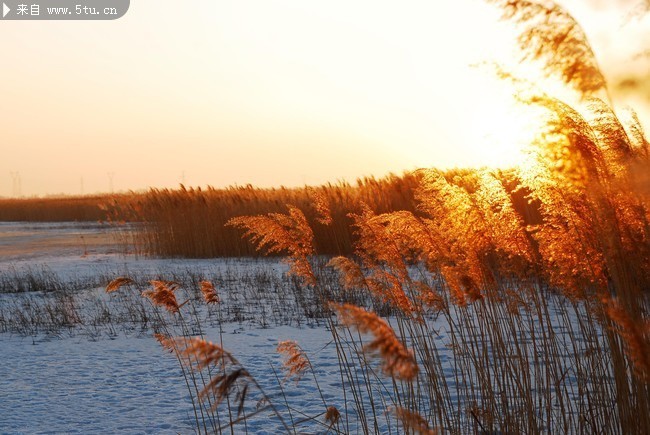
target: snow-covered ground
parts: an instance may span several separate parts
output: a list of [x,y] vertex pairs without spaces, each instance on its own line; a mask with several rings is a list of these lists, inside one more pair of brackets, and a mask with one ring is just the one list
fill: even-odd
[[[210,260],[153,259],[122,254],[112,241],[109,228],[93,224],[38,224],[0,223],[0,281],[4,280],[4,293],[0,293],[0,319],[7,327],[19,314],[32,313],[31,320],[47,318],[41,327],[11,328],[0,334],[0,433],[194,433],[195,425],[191,400],[176,359],[164,351],[152,335],[158,324],[151,318],[148,331],[126,323],[128,304],[142,300],[139,289],[127,288],[113,295],[106,295],[103,288],[107,281],[118,276],[132,276],[145,285],[148,279],[172,279],[188,283],[209,277],[217,286],[224,300],[222,316],[232,320],[219,324],[213,310],[200,327],[206,338],[223,344],[251,373],[270,397],[284,404],[284,417],[299,428],[313,426],[313,422],[299,423],[303,418],[316,416],[321,422],[326,408],[321,395],[316,393],[313,375],[306,375],[312,382],[283,382],[281,358],[275,350],[280,340],[296,339],[312,359],[326,403],[343,407],[337,359],[330,332],[298,312],[296,303],[281,290],[292,283],[284,275],[288,267],[278,259],[232,259]],[[264,433],[282,433],[281,423],[266,410],[247,423],[240,423],[235,432]],[[61,325],[58,316],[49,323],[48,314],[70,296],[78,319],[70,325]],[[37,281],[37,291],[14,288],[17,282]],[[103,308],[111,312],[110,320],[97,322]],[[287,404],[296,411],[287,411]]]
[[[84,337],[53,338],[41,337],[37,338],[0,335],[2,362],[0,368],[0,433],[194,433],[194,421],[190,399],[176,359],[163,351],[158,343],[149,336],[127,336],[91,341]],[[306,351],[311,355],[327,402],[341,407],[340,384],[337,380],[338,364],[327,332],[320,329],[284,327],[269,329],[251,329],[234,333],[237,325],[224,325],[223,347],[229,349],[262,385],[266,393],[283,403],[277,380],[271,369],[281,370],[281,361],[275,350],[279,340],[298,338]],[[326,410],[309,377],[304,382],[297,383],[290,381],[285,383],[286,395],[293,408],[310,416],[317,416]],[[279,421],[266,412],[247,424],[250,433],[282,433]],[[304,417],[296,413],[295,421]],[[236,432],[244,430],[241,424]],[[218,340],[218,331],[213,337]]]
[[[177,360],[152,339],[153,333],[169,330],[176,335],[183,333],[179,320],[151,306],[140,294],[152,279],[172,280],[181,284],[179,300],[187,300],[185,321],[192,336],[201,334],[230,351],[257,381],[278,408],[285,421],[300,433],[324,433],[328,427],[322,423],[327,406],[334,405],[350,419],[340,427],[343,432],[362,432],[350,388],[340,370],[339,357],[316,297],[285,274],[288,266],[276,258],[202,260],[154,259],[125,254],[112,237],[111,228],[96,224],[38,224],[0,223],[0,433],[192,433],[197,431],[192,402]],[[565,341],[565,334],[579,329],[580,308],[573,312],[563,306],[562,298],[548,298],[550,323],[544,327],[535,317],[522,314],[515,328],[521,333],[548,328],[555,330],[557,350],[566,360],[561,368],[565,399],[580,404],[584,395],[573,378],[580,370],[574,367],[584,353],[594,352],[594,344],[580,339],[580,333],[571,332],[576,339]],[[429,326],[440,363],[439,376],[445,377],[449,399],[467,427],[477,429],[467,409],[478,398],[455,376],[463,350],[451,342],[449,322],[432,316]],[[392,400],[392,381],[358,371],[361,358],[354,349],[348,353],[349,376],[355,377],[355,389],[368,412],[373,408],[379,426],[366,430],[399,434],[394,421],[385,417]],[[301,382],[283,381],[282,361],[275,348],[280,340],[296,340],[310,358],[314,373],[307,372]],[[235,433],[283,433],[281,422],[267,409],[235,427]],[[197,284],[206,278],[215,284],[223,303],[208,308],[201,302]],[[536,345],[523,335],[517,344],[526,347],[532,362],[531,373],[542,373],[544,361],[538,358]],[[104,293],[105,284],[119,276],[129,276],[137,282],[111,295]],[[332,279],[324,287],[337,292],[336,276],[322,272],[321,279]],[[254,402],[261,396],[249,393],[246,412],[255,412]],[[480,336],[481,322],[477,316],[472,327]],[[485,342],[485,363],[489,364],[491,350]],[[566,410],[553,407],[557,419]],[[431,398],[425,398],[421,408],[429,408]],[[376,401],[371,406],[369,396],[374,395]],[[372,379],[367,389],[364,379]],[[569,412],[579,412],[581,404]],[[536,378],[543,384],[545,377]]]

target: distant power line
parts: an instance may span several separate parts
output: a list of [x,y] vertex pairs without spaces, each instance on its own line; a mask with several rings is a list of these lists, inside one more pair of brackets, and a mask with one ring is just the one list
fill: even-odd
[[21,177],[19,172],[10,172],[12,180],[12,196],[14,197],[18,197],[22,196]]

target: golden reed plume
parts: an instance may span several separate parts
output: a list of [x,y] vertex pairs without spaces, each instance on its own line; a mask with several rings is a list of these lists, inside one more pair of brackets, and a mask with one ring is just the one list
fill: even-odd
[[338,313],[339,319],[342,324],[349,327],[354,327],[362,333],[371,333],[375,339],[370,343],[364,346],[364,350],[378,354],[383,360],[383,369],[385,373],[397,379],[409,381],[415,379],[419,370],[412,351],[407,350],[388,323],[373,313],[351,304],[333,304],[329,306]]
[[134,282],[131,278],[125,277],[118,277],[110,282],[107,286],[106,289],[106,293],[110,293],[114,292],[118,290],[123,286],[133,284]]
[[337,424],[340,419],[341,415],[338,409],[334,406],[328,406],[326,410],[325,417],[325,422],[329,424],[329,428],[330,428],[336,424]]
[[277,352],[284,356],[283,365],[287,373],[286,378],[295,377],[296,382],[300,380],[304,373],[310,366],[309,362],[303,350],[299,346],[296,341],[290,340],[280,341],[277,347]]
[[172,313],[178,313],[180,307],[175,296],[174,292],[179,286],[175,283],[163,281],[153,280],[149,282],[153,285],[153,289],[144,292],[141,294],[151,300],[154,305],[163,307]]
[[200,282],[200,286],[201,292],[205,302],[209,305],[212,304],[216,304],[220,303],[220,299],[215,287],[210,281],[204,280]]
[[349,290],[363,288],[366,284],[365,276],[359,265],[349,258],[341,256],[333,257],[328,263],[327,266],[334,268],[340,273],[340,282],[343,288]]
[[245,216],[234,218],[228,221],[227,225],[246,230],[244,236],[256,245],[257,250],[265,250],[269,253],[280,253],[285,252],[289,255],[288,260],[290,267],[289,273],[302,279],[306,284],[315,285],[316,279],[309,261],[309,257],[315,254],[314,244],[314,236],[305,216],[301,210],[296,207],[288,205],[289,214],[274,213],[258,216]]
[[250,375],[246,369],[242,367],[232,354],[225,350],[220,346],[211,342],[198,338],[177,337],[173,338],[157,333],[155,337],[163,348],[178,355],[184,365],[188,365],[191,370],[198,371],[211,367],[217,369],[217,374],[215,374],[199,393],[198,399],[211,401],[213,410],[235,391],[238,404],[238,414],[242,414],[244,404],[251,379]]
[[487,0],[503,9],[503,17],[517,23],[521,32],[518,39],[519,44],[522,50],[522,61],[531,60],[538,60],[542,62],[545,72],[550,76],[556,75],[567,84],[585,95],[592,95],[599,92],[606,91],[606,81],[599,67],[592,49],[582,28],[568,12],[558,5],[550,1],[508,0]]
[[329,201],[327,197],[321,189],[309,188],[308,189],[312,202],[312,204],[316,212],[316,221],[322,224],[327,226],[332,225],[333,221]]

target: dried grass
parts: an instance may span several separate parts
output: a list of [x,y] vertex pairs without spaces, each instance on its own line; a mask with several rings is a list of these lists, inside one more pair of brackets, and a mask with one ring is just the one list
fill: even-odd
[[418,367],[412,351],[409,351],[397,337],[394,331],[387,322],[376,315],[361,308],[350,304],[332,304],[331,308],[336,311],[342,324],[349,327],[354,327],[362,333],[369,333],[374,336],[374,340],[364,346],[364,350],[373,353],[377,353],[383,360],[382,367],[385,373],[397,379],[409,381],[414,380],[418,373]]
[[179,305],[174,291],[177,287],[176,283],[155,280],[149,281],[153,285],[153,289],[145,291],[141,294],[149,299],[154,305],[160,306],[172,313],[179,313]]
[[122,287],[128,285],[133,284],[134,282],[131,278],[125,277],[118,277],[110,282],[107,286],[106,289],[106,293],[110,293],[114,292],[118,290]]
[[310,366],[309,362],[303,350],[299,346],[296,341],[290,340],[286,340],[284,341],[280,341],[277,347],[277,352],[283,355],[283,366],[286,372],[286,378],[294,378],[297,383],[301,379],[305,372]]
[[212,283],[208,281],[204,280],[199,283],[201,292],[204,300],[208,305],[213,304],[220,304],[220,299],[216,289]]

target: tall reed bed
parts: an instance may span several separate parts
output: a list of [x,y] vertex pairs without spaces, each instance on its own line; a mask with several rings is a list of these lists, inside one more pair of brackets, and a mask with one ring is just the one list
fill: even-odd
[[0,199],[0,221],[58,222],[73,221],[105,221],[108,213],[103,208],[103,204],[113,201],[123,201],[128,195],[88,195],[86,196],[69,196],[34,198],[8,198]]
[[[400,210],[414,211],[414,192],[419,182],[419,175],[406,173],[402,176],[392,175],[381,179],[369,178],[359,179],[355,185],[343,182],[315,187],[293,188],[256,188],[252,186],[230,187],[224,189],[208,188],[153,189],[127,202],[116,201],[108,205],[114,220],[138,221],[143,223],[138,234],[137,244],[143,252],[164,257],[205,258],[231,256],[253,256],[258,254],[254,246],[241,238],[238,231],[225,225],[230,219],[238,216],[263,213],[278,213],[286,210],[286,204],[291,204],[301,210],[313,227],[317,251],[322,254],[340,254],[353,252],[353,236],[349,214],[358,211],[363,202],[377,212]],[[330,214],[332,222],[327,225],[317,220],[317,206],[326,202],[331,206]]]

